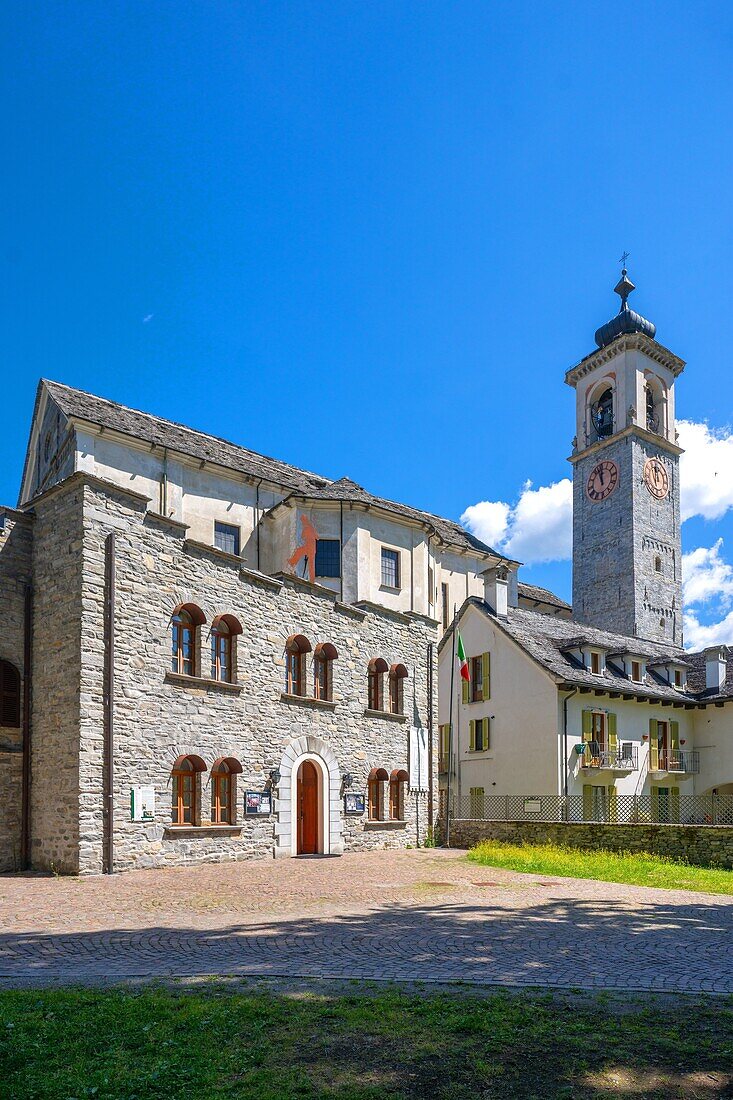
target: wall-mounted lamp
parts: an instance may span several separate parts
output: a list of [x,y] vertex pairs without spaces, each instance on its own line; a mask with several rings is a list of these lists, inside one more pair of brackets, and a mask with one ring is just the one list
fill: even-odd
[[269,774],[271,787],[276,787],[279,783],[281,778],[281,774],[280,769],[276,767],[276,768],[270,770]]
[[353,785],[353,776],[347,772],[342,775],[342,785],[344,790],[350,789]]

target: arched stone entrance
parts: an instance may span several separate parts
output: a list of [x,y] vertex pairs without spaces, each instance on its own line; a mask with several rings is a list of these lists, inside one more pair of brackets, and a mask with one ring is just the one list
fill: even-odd
[[297,854],[316,854],[321,851],[322,839],[319,835],[320,829],[322,786],[322,774],[314,760],[306,759],[299,766],[296,782],[297,846]]
[[[316,830],[315,851],[322,854],[339,855],[343,853],[341,806],[341,772],[333,752],[328,744],[319,737],[304,735],[294,739],[285,750],[280,765],[280,779],[275,806],[276,817],[275,830],[275,856],[280,857],[307,853],[308,847],[313,845],[313,813],[315,801]],[[299,823],[301,808],[307,817],[308,829],[304,832]],[[301,794],[309,801],[301,807],[300,799]],[[314,775],[316,783],[314,792],[313,781]]]

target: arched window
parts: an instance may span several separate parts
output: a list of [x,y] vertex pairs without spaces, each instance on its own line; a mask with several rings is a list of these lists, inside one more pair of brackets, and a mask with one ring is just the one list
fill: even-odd
[[176,759],[171,772],[172,780],[172,824],[177,825],[199,825],[199,774],[207,769],[204,761],[196,755],[185,755]]
[[232,825],[236,824],[236,775],[242,773],[242,765],[235,757],[217,759],[211,767],[211,818],[212,824],[225,824]]
[[16,667],[8,661],[0,659],[0,727],[4,727],[18,729],[21,724],[20,712],[21,708],[21,686],[20,675]]
[[332,662],[339,656],[333,644],[326,642],[317,644],[314,654],[314,698],[322,700],[332,701],[333,671]]
[[217,617],[213,620],[211,630],[211,679],[226,682],[235,682],[235,665],[236,647],[235,638],[242,633],[242,627],[238,620],[233,616],[226,614]]
[[194,676],[198,674],[198,628],[205,622],[205,618],[200,608],[193,604],[180,604],[174,611],[172,618],[172,633],[171,668],[174,673]]
[[386,662],[383,658],[374,658],[369,662],[368,669],[368,708],[372,710],[380,711],[384,710],[384,675],[388,670],[388,666]]
[[387,771],[383,768],[373,768],[369,774],[368,779],[368,816],[369,820],[383,820],[384,816],[384,784],[388,781],[389,777]]
[[404,800],[405,786],[409,779],[407,771],[402,769],[392,771],[389,782],[389,808],[390,818],[394,820],[405,820],[404,805]]
[[406,667],[402,664],[393,664],[390,669],[389,674],[389,690],[390,712],[394,714],[404,715],[404,681],[408,675]]
[[591,404],[591,419],[595,434],[598,439],[604,438],[612,434],[614,425],[613,420],[613,389],[608,385]]
[[306,654],[311,652],[311,645],[307,638],[302,635],[292,635],[287,639],[285,648],[286,656],[286,694],[304,696],[306,693]]

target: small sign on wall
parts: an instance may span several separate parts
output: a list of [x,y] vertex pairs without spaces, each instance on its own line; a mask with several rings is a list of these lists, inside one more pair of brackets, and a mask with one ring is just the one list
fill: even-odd
[[410,790],[422,792],[428,790],[428,766],[427,733],[424,728],[412,727],[409,732],[409,784]]
[[363,793],[357,793],[349,792],[344,795],[344,813],[354,815],[363,815],[365,811],[365,797]]
[[155,812],[155,790],[153,786],[138,786],[130,789],[130,805],[131,821],[137,821],[148,822],[154,820]]
[[245,811],[247,815],[269,815],[272,811],[272,801],[270,791],[263,792],[247,791],[245,798]]

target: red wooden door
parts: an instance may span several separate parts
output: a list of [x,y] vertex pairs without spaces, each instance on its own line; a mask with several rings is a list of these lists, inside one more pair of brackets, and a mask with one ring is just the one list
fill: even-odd
[[304,761],[299,769],[298,780],[298,854],[315,854],[318,850],[318,777],[316,767],[311,761]]

